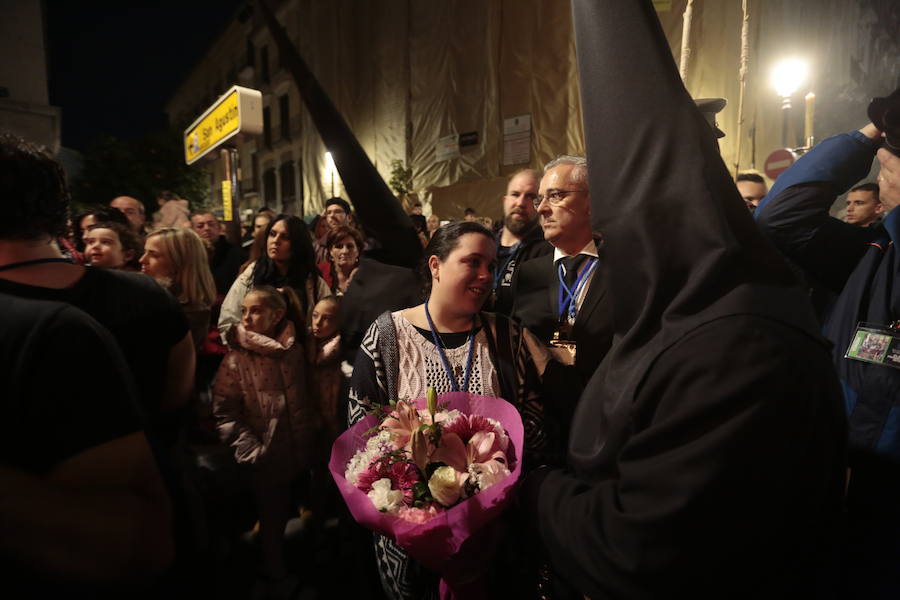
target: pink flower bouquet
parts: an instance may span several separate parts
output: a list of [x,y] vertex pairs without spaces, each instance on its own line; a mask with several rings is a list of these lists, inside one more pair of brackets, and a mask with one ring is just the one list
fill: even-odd
[[354,518],[362,525],[393,539],[416,560],[430,569],[443,575],[442,596],[449,597],[448,580],[467,570],[466,564],[472,557],[459,556],[463,543],[501,513],[512,499],[514,487],[521,473],[524,430],[518,410],[503,399],[459,393],[442,394],[440,405],[430,389],[430,400],[400,401],[384,409],[382,416],[370,415],[347,430],[334,442],[329,468]]

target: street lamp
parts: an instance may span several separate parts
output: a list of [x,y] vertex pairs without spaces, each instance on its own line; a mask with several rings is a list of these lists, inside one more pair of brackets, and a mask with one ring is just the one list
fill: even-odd
[[771,83],[778,95],[782,97],[783,132],[782,136],[784,147],[795,144],[788,144],[788,128],[791,105],[791,97],[807,78],[808,72],[808,67],[805,61],[797,58],[790,58],[777,63],[771,73]]
[[330,174],[331,184],[331,197],[335,197],[334,177],[334,173],[336,168],[331,152],[325,152],[326,165],[328,170]]

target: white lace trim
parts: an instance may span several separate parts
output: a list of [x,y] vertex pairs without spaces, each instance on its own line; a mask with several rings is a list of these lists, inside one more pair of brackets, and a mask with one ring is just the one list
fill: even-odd
[[[392,314],[397,334],[399,379],[397,393],[399,398],[418,398],[424,396],[428,387],[434,387],[439,394],[453,391],[450,380],[445,372],[437,349],[432,342],[426,340],[399,311]],[[498,376],[490,357],[486,336],[483,328],[475,335],[474,356],[468,392],[489,396],[499,396]],[[445,350],[449,362],[455,373],[460,373],[457,380],[461,385],[469,347],[467,343],[459,347]]]

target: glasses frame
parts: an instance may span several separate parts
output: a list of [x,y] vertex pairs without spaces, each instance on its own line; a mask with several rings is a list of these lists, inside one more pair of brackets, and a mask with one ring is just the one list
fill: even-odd
[[574,190],[552,189],[545,195],[539,194],[534,198],[533,203],[535,209],[539,209],[538,208],[545,198],[549,204],[555,206],[560,204],[569,194],[578,193],[585,193],[589,190]]

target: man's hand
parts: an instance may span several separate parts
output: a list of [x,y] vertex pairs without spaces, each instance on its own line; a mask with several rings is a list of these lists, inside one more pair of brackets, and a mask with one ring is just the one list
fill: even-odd
[[883,132],[871,123],[870,123],[865,126],[858,131],[868,138],[875,141],[880,141],[883,136]]
[[900,203],[900,158],[884,148],[880,148],[876,155],[881,165],[881,170],[878,176],[878,180],[880,195],[880,200],[886,211],[890,211]]

